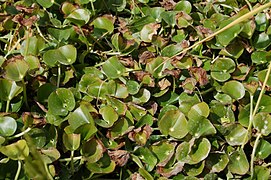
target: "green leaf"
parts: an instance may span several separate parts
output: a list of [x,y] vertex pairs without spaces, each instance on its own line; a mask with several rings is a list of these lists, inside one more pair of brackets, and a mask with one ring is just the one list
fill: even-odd
[[140,89],[138,93],[136,95],[132,96],[132,102],[136,103],[137,104],[142,104],[148,102],[151,96],[151,95],[150,91],[144,88],[142,89]]
[[58,50],[62,56],[66,58],[62,58],[58,59],[58,62],[62,63],[60,64],[68,65],[73,64],[76,60],[77,55],[77,51],[75,47],[72,45],[67,45],[63,46],[59,48],[58,49]]
[[254,170],[254,174],[255,173],[253,178],[258,179],[264,180],[268,180],[270,177],[270,169],[266,167],[260,166],[255,166]]
[[259,112],[261,113],[256,114],[253,120],[253,125],[256,130],[257,128],[257,131],[265,136],[268,136],[271,132],[271,115],[269,113],[263,112]]
[[[85,105],[81,105],[73,112],[71,114],[68,119],[68,121],[70,125],[71,130],[74,131],[81,126],[87,124],[88,124],[92,127],[90,129],[88,129],[94,131],[91,133],[95,133],[96,131],[96,130],[95,126],[94,121],[86,106]],[[78,133],[80,133],[79,131]]]
[[215,173],[223,171],[226,167],[229,161],[229,160],[228,156],[224,153],[210,153],[206,161],[206,167],[209,168],[211,173]]
[[[224,46],[227,46],[232,40],[238,36],[238,35],[242,30],[242,28],[240,24],[237,24],[233,26],[234,27],[229,28],[226,30],[217,35],[217,41]],[[222,22],[219,28],[221,29],[223,27],[232,22],[232,20],[228,20],[226,21],[222,21]]]
[[184,114],[179,110],[170,110],[166,112],[165,112],[163,116],[158,120],[158,127],[162,134],[165,135],[169,135],[175,138],[181,139],[181,138],[185,137],[188,132],[188,124]]
[[97,18],[90,24],[94,25],[94,31],[102,31],[101,34],[102,36],[105,33],[109,33],[109,34],[113,32],[114,28],[114,26],[112,22],[112,21],[105,17],[99,17]]
[[228,165],[228,168],[231,173],[236,174],[243,175],[247,173],[249,169],[249,165],[248,161],[246,157],[246,155],[243,150],[244,149],[241,149],[238,151],[233,152],[230,156],[230,161]]
[[159,161],[158,165],[161,166],[165,166],[173,155],[174,155],[174,151],[175,149],[176,143],[172,143],[165,141],[161,142],[157,143],[159,144],[152,145],[150,150],[155,154]]
[[139,157],[144,164],[145,162],[146,170],[150,172],[151,171],[152,171],[157,163],[157,159],[154,155],[148,148],[144,147],[140,147],[135,151],[135,155]]
[[9,60],[5,62],[4,67],[4,77],[10,80],[15,81],[21,81],[25,76],[29,68],[27,62],[22,59],[12,59],[14,60]]
[[263,50],[269,46],[271,44],[271,40],[270,35],[269,35],[264,32],[261,33],[256,35],[255,36],[252,43],[254,47],[258,50]]
[[265,63],[269,61],[269,58],[271,55],[269,52],[263,51],[254,51],[251,55],[251,59],[253,63],[260,64],[261,64]]
[[39,4],[43,7],[46,8],[50,8],[53,4],[54,1],[50,0],[36,0],[38,3]]
[[76,9],[72,11],[66,18],[67,19],[71,22],[79,26],[83,26],[83,25],[87,24],[90,19],[90,15],[91,15],[90,11],[86,9]]
[[68,134],[64,133],[63,136],[63,143],[66,149],[72,151],[74,151],[78,149],[80,145],[80,134]]
[[66,116],[69,112],[73,110],[75,106],[75,101],[73,93],[68,89],[64,88],[58,88],[57,90],[50,94],[49,98],[48,99],[48,106],[49,110],[53,115]]
[[115,56],[110,58],[102,65],[102,69],[104,73],[105,73],[108,78],[115,79],[120,77],[126,70],[124,66],[119,62],[119,59]]
[[169,65],[169,61],[167,61],[164,59],[160,57],[158,57],[154,59],[146,64],[146,71],[147,71],[152,74],[155,78],[159,78],[162,77],[163,74],[161,73],[167,68],[169,68],[170,64]]
[[267,141],[263,139],[262,138],[257,146],[256,153],[256,157],[261,158],[259,159],[264,159],[268,157],[271,153],[271,144]]
[[9,101],[11,100],[23,91],[23,88],[19,86],[18,87],[15,81],[11,81],[6,79],[0,79],[0,98],[4,101]]
[[27,158],[29,154],[29,148],[25,140],[19,140],[14,143],[10,144],[6,146],[1,146],[0,148],[0,152],[7,156],[9,158],[13,160],[25,160],[25,158]]
[[167,57],[171,57],[179,53],[183,49],[181,45],[182,44],[175,44],[177,45],[173,44],[171,44],[162,49],[161,54],[162,56]]
[[114,171],[116,165],[114,161],[110,160],[110,157],[106,154],[104,154],[102,158],[98,161],[95,163],[87,162],[86,166],[88,170],[89,170],[93,173],[103,174],[106,173],[104,174],[110,173]]
[[242,126],[238,124],[237,125],[233,125],[233,126],[230,131],[230,133],[226,136],[225,137],[227,142],[232,146],[242,145],[243,141],[244,143],[245,137],[247,140],[246,133],[247,135],[247,130]]
[[128,80],[126,84],[129,94],[133,95],[137,94],[140,88],[140,86],[138,82],[137,81],[129,80]]
[[216,61],[212,64],[211,71],[211,77],[216,80],[220,82],[223,82],[227,80],[232,76],[229,74],[235,71],[235,63],[232,59],[228,58],[219,58],[215,60]]
[[193,135],[196,138],[200,138],[198,137],[209,135],[216,134],[216,130],[213,125],[208,119],[204,118],[197,118],[195,119],[189,119],[188,124],[188,129],[189,133]]
[[239,81],[232,80],[227,82],[223,85],[222,90],[225,94],[227,94],[233,98],[233,99],[238,100],[243,98],[245,94],[245,89],[242,83],[238,82]]
[[95,163],[96,162],[102,157],[104,148],[102,143],[98,140],[95,138],[93,138],[83,143],[81,150],[81,154],[86,157],[87,157],[87,161],[91,163]]
[[197,176],[201,174],[205,166],[205,162],[203,160],[202,162],[197,164],[193,165],[186,164],[184,167],[184,169],[187,175],[192,176]]
[[205,159],[206,159],[207,155],[208,156],[211,149],[211,145],[208,139],[207,138],[203,138],[199,140],[195,142],[195,143],[192,147],[190,154],[190,162],[189,160],[188,164],[196,164],[200,162]]
[[175,6],[174,10],[177,11],[183,11],[187,14],[189,14],[191,12],[192,8],[192,6],[190,2],[185,0],[181,0],[183,1],[178,2]]
[[108,128],[109,127],[113,126],[113,124],[117,121],[119,117],[117,113],[113,107],[111,106],[105,106],[101,108],[100,108],[99,112],[102,116],[103,119],[101,120],[96,120],[96,123],[101,126],[104,127]]
[[2,116],[2,118],[0,115],[0,136],[10,136],[14,134],[17,128],[17,125],[16,120],[11,117],[6,116]]
[[206,102],[200,102],[202,103],[195,104],[195,105],[191,107],[190,111],[188,113],[188,118],[191,119],[199,119],[203,117],[207,118],[209,115],[210,110],[209,109],[208,104],[204,103]]

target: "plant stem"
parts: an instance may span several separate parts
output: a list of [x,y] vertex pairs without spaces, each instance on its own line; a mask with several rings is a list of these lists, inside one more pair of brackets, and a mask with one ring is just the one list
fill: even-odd
[[184,49],[180,52],[171,57],[172,58],[184,53],[185,52],[203,43],[203,42],[211,40],[212,38],[226,30],[234,26],[235,25],[240,23],[248,19],[252,16],[258,13],[271,6],[271,2],[268,3],[263,5],[262,5],[238,18],[229,24],[222,28],[218,30],[209,36],[201,40],[189,47]]
[[74,154],[74,150],[71,151],[71,157],[70,155],[71,161],[70,160],[71,166],[72,175],[74,172],[74,160],[73,162]]
[[26,85],[24,79],[24,77],[21,82],[22,82],[23,88],[23,94],[24,102],[25,104],[27,109],[30,110],[30,109],[27,99]]
[[14,139],[22,136],[30,131],[31,129],[29,126],[28,128],[20,133],[8,138],[9,139]]
[[58,65],[58,69],[57,82],[57,87],[58,89],[60,85],[61,73],[61,67],[62,66]]
[[29,44],[30,43],[29,32],[28,28],[27,26],[26,35],[25,33],[26,39],[26,43],[25,50],[25,54],[23,55],[27,55],[28,54]]
[[[250,106],[250,119],[248,129],[241,147],[243,150],[246,140],[248,139],[248,135],[252,127],[252,125],[254,117],[256,114],[258,110],[260,102],[265,90],[265,87],[269,78],[269,77],[271,70],[271,64],[270,62],[267,73],[266,74],[265,79],[263,83],[262,88],[257,101],[255,107],[253,111],[253,112],[252,114],[253,104]],[[253,97],[252,97],[250,101],[252,101],[251,103],[253,103]],[[252,106],[252,110],[251,108]]]
[[16,161],[18,162],[18,166],[16,174],[14,180],[18,180],[19,178],[20,173],[21,169],[21,161],[20,160]]
[[[71,158],[66,158],[62,159],[59,159],[60,162],[67,162],[71,161]],[[79,156],[77,157],[73,157],[73,161],[79,160],[83,159],[83,156]]]
[[259,140],[262,134],[260,132],[257,136],[255,141],[254,144],[251,156],[250,169],[251,173],[251,177],[253,180],[254,168],[254,160],[257,146],[259,142]]
[[6,105],[6,111],[4,112],[8,112],[9,111],[10,101],[11,100],[7,100]]

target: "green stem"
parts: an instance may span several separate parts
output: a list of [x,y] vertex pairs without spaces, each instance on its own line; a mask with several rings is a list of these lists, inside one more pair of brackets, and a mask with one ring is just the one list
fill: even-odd
[[[60,162],[70,162],[71,160],[71,158],[66,158],[62,159],[59,159]],[[77,157],[73,157],[73,161],[84,159],[83,156],[79,156]]]
[[91,7],[94,14],[95,16],[95,10],[94,5],[92,0],[90,0],[91,4]]
[[31,129],[29,126],[27,129],[18,134],[8,138],[9,139],[14,139],[22,136],[30,131]]
[[30,110],[30,109],[27,99],[27,94],[26,89],[27,91],[26,87],[26,83],[25,85],[24,77],[21,82],[22,82],[23,90],[23,96],[24,102],[25,104],[27,109]]
[[4,112],[8,112],[9,111],[10,101],[11,100],[7,100],[6,105],[6,111]]
[[58,69],[57,82],[57,87],[58,89],[60,85],[61,73],[61,67],[62,66],[58,65]]
[[74,172],[74,159],[73,161],[74,155],[74,150],[71,151],[71,157],[70,155],[71,161],[70,160],[71,166],[72,175]]
[[49,180],[53,180],[53,178],[50,172],[49,171],[48,167],[46,163],[44,163],[45,170],[47,174],[47,176]]
[[[261,99],[264,93],[265,89],[265,87],[269,78],[269,77],[271,70],[271,64],[270,62],[267,73],[266,74],[265,79],[263,83],[262,88],[257,101],[254,109],[252,114],[252,116],[250,111],[250,119],[249,124],[246,135],[245,136],[243,143],[241,147],[243,150],[246,140],[247,142],[248,136],[248,135],[252,127],[253,120],[255,116],[258,111],[259,105],[261,101]],[[253,101],[253,98],[250,100]],[[249,110],[252,111],[252,110],[253,109]],[[253,103],[252,101],[251,103]],[[252,104],[251,106],[253,106]]]
[[253,180],[254,168],[254,160],[256,151],[259,141],[260,138],[262,134],[260,132],[257,136],[255,141],[254,144],[251,156],[250,169],[251,173],[251,177]]
[[29,32],[28,28],[27,26],[26,35],[26,42],[25,51],[25,55],[27,55],[28,54],[29,44],[30,43]]
[[16,174],[14,180],[18,180],[19,178],[20,173],[21,169],[21,162],[22,161],[18,160],[18,166]]

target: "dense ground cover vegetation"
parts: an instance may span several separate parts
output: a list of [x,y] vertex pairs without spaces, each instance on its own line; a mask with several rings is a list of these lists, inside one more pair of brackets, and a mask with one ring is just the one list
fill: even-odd
[[271,99],[270,95],[271,81],[270,49],[271,41],[270,10],[271,2],[262,0],[223,0],[219,1],[205,0],[68,0],[0,0],[0,168],[0,179],[129,179],[208,179],[268,179],[270,175],[271,134]]

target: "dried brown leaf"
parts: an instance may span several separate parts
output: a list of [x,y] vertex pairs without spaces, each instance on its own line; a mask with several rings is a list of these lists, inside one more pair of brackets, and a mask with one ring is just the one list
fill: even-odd
[[208,79],[206,70],[200,67],[193,67],[189,69],[190,73],[191,76],[195,78],[200,85],[200,86],[204,86],[204,85],[208,84]]
[[122,167],[122,166],[126,165],[127,162],[130,157],[130,155],[128,151],[124,150],[117,150],[115,151],[108,151],[108,153],[110,157],[117,165]]

